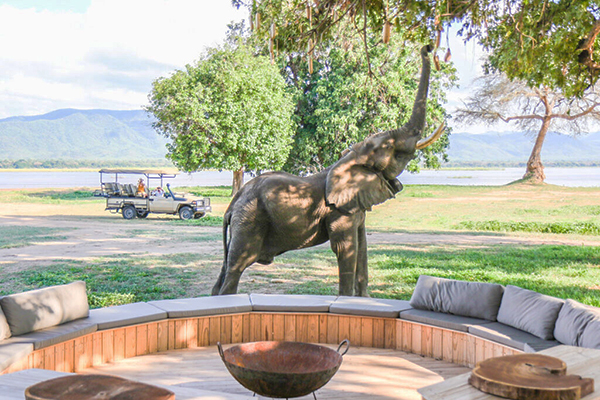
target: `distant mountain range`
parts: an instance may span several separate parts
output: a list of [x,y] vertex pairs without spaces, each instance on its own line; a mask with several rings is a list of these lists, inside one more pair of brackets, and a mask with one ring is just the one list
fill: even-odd
[[164,159],[167,140],[158,134],[151,126],[152,121],[144,110],[123,111],[62,109],[38,116],[12,117],[0,120],[0,159],[32,159],[41,160],[48,159],[141,160]]
[[[0,160],[33,159],[37,160],[56,159],[95,160],[165,160],[167,139],[156,133],[151,125],[152,121],[144,110],[115,111],[111,110],[87,110],[63,109],[39,116],[13,117],[0,120]],[[454,133],[450,137],[449,160],[452,164],[471,163],[521,163],[526,162],[533,146],[534,138],[519,132],[501,133],[490,132],[483,134]],[[600,132],[573,137],[550,132],[546,140],[541,154],[544,162],[600,162]]]

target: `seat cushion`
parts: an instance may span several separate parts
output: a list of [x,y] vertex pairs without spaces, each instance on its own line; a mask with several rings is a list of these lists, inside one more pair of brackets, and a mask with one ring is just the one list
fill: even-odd
[[333,313],[366,316],[390,318],[397,318],[401,311],[412,309],[408,301],[402,300],[383,299],[373,298],[356,297],[340,296],[329,308],[329,312]]
[[582,304],[572,299],[567,299],[560,311],[557,318],[554,331],[554,337],[563,344],[574,346],[579,346],[580,338],[589,322],[596,318],[600,318],[600,309]]
[[140,302],[123,305],[90,310],[89,321],[91,323],[97,324],[99,330],[110,329],[125,326],[145,323],[168,318],[165,311],[146,303]]
[[545,340],[550,340],[554,339],[554,331],[556,321],[564,300],[545,295],[529,290],[510,285],[508,285],[505,290],[498,314],[497,321],[507,325],[525,331]]
[[288,295],[266,294],[250,294],[250,300],[253,311],[293,312],[329,312],[330,305],[336,300],[336,296],[314,295]]
[[19,361],[26,357],[34,351],[33,344],[29,343],[12,343],[2,342],[0,345],[0,373],[14,363]]
[[406,311],[401,311],[399,316],[402,319],[426,324],[452,330],[467,332],[469,327],[475,325],[489,324],[491,321],[480,319],[455,315],[424,310],[411,309]]
[[10,327],[2,310],[0,306],[0,341],[10,337],[11,335]]
[[97,331],[97,324],[90,322],[88,318],[68,322],[67,323],[56,326],[43,329],[17,336],[8,339],[8,343],[31,343],[36,351],[37,350],[92,333]]
[[417,309],[427,310],[469,317],[495,321],[503,294],[504,289],[502,285],[489,283],[461,281],[429,276],[421,275],[418,280],[413,294],[410,301],[410,305]]
[[5,315],[13,336],[21,335],[30,332],[61,324],[88,316],[89,310],[85,282],[78,281],[69,284],[51,287],[5,296],[0,299],[0,305]]
[[548,341],[532,342],[526,343],[524,347],[524,351],[527,353],[534,353],[549,349],[550,348],[554,347],[559,346],[562,344],[561,343],[555,340],[551,340],[553,341]]
[[546,342],[553,342],[544,340],[532,334],[515,328],[498,322],[469,327],[468,332],[476,336],[515,348],[524,351],[528,343],[534,348],[537,346],[541,346]]
[[235,295],[228,295],[205,297],[181,299],[152,301],[147,303],[166,312],[169,318],[179,318],[239,313],[252,311],[249,295],[245,294],[237,294]]
[[583,347],[596,349],[600,349],[600,316],[599,318],[595,318],[589,321],[580,337],[579,342],[579,346]]

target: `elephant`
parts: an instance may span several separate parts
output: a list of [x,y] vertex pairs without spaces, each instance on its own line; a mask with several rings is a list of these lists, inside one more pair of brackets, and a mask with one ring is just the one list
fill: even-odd
[[368,297],[367,244],[365,226],[365,214],[374,206],[394,197],[403,188],[397,178],[410,160],[414,158],[416,150],[426,147],[439,138],[444,130],[444,123],[428,138],[420,139],[425,123],[426,106],[430,72],[429,54],[432,46],[424,46],[421,50],[422,68],[418,89],[411,116],[406,124],[397,129],[370,135],[363,141],[354,145],[333,165],[313,175],[302,177],[282,172],[271,172],[263,174],[250,181],[237,192],[224,214],[223,232],[224,260],[221,272],[212,291],[212,295],[237,294],[238,283],[244,270],[253,263],[271,264],[275,256],[288,251],[319,245],[329,240],[331,248],[336,255],[339,271],[339,295]]

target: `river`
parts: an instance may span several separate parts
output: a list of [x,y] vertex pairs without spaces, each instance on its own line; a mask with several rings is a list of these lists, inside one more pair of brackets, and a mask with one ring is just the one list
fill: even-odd
[[[524,168],[506,168],[502,169],[480,170],[425,170],[417,174],[405,172],[398,178],[405,185],[461,185],[495,186],[504,185],[521,178],[524,172]],[[55,188],[78,188],[83,187],[98,188],[100,183],[99,172],[72,172],[39,170],[34,172],[29,171],[23,172],[0,172],[0,189]],[[545,169],[546,177],[546,183],[550,184],[573,187],[600,187],[600,167],[554,168],[549,166]],[[173,179],[165,179],[165,183],[170,182],[172,187],[191,186],[212,186],[231,185],[232,172],[205,171],[189,174],[183,173],[178,175]],[[128,179],[118,180],[123,183],[133,183],[137,180],[134,175]],[[247,174],[246,181],[252,178]]]

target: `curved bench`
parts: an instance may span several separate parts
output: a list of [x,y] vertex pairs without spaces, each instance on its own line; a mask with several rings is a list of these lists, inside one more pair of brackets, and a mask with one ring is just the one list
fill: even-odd
[[[355,346],[395,349],[472,367],[478,362],[492,357],[536,350],[536,345],[529,346],[530,334],[510,327],[498,328],[498,322],[426,310],[414,309],[408,301],[369,298],[339,297],[335,296],[241,294],[225,296],[155,301],[90,310],[89,316],[5,339],[0,342],[0,370],[2,374],[33,368],[38,368],[66,372],[76,372],[86,368],[127,358],[169,350],[210,346],[220,342],[224,344],[269,340],[284,340],[336,344],[347,338]],[[515,330],[520,332],[521,342],[515,335]],[[552,345],[561,343],[550,340]],[[83,282],[77,282],[80,290]]]

